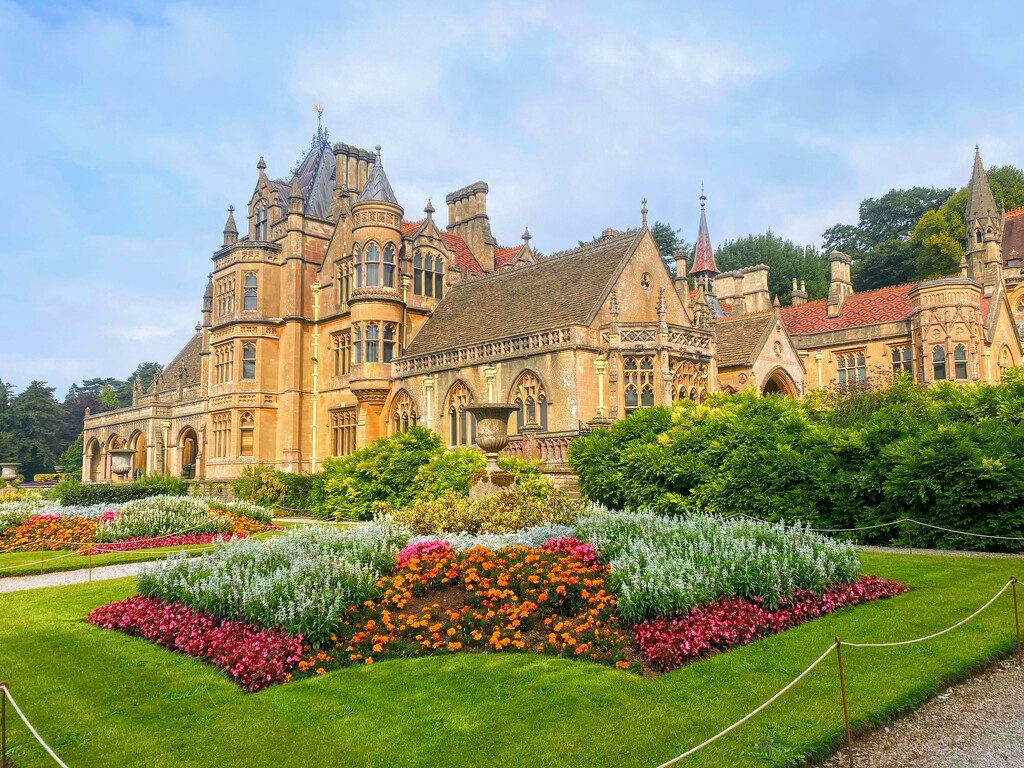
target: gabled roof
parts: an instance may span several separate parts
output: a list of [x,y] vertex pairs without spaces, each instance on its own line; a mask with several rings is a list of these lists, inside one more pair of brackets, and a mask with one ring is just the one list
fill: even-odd
[[524,245],[510,247],[495,247],[494,252],[495,269],[499,270],[515,262],[524,249]]
[[912,283],[850,294],[844,301],[839,317],[828,318],[826,300],[817,300],[798,306],[780,308],[780,315],[790,334],[808,334],[906,320],[911,316],[910,292]]
[[178,381],[178,371],[183,365],[186,370],[183,386],[187,386],[200,383],[201,377],[201,365],[202,335],[196,332],[181,350],[163,370],[163,385],[157,390],[162,392],[176,389]]
[[[455,232],[438,230],[439,235],[449,250],[454,252],[452,259],[453,266],[466,273],[476,275],[483,274],[484,270],[461,235]],[[421,219],[417,221],[401,221],[401,232],[404,237],[414,237],[424,225],[425,219]]]
[[714,324],[717,344],[717,361],[719,369],[752,364],[766,341],[777,319],[775,311],[736,319],[722,320]]
[[641,233],[634,231],[617,234],[529,266],[489,274],[451,287],[407,348],[406,356],[415,356],[573,325],[586,325],[604,298],[625,257],[633,251]]
[[[329,142],[326,129],[320,128],[314,136],[310,147],[293,171],[292,179],[297,177],[304,202],[303,213],[318,218],[327,218],[334,192],[336,165],[333,150]],[[276,203],[284,213],[288,211],[288,200],[293,182],[275,179],[268,181],[276,193]]]
[[1016,259],[1024,260],[1024,207],[1005,213],[1004,226],[1002,241],[1002,253],[1004,264]]

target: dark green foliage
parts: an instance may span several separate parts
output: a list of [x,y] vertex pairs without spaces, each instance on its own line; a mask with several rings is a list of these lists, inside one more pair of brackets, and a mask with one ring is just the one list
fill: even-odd
[[30,478],[36,474],[51,472],[65,446],[61,440],[62,414],[60,406],[53,397],[53,389],[38,381],[34,381],[19,395],[13,395],[13,387],[0,382],[0,461],[15,461],[21,463],[20,474]]
[[793,277],[805,281],[810,300],[825,298],[828,290],[828,263],[813,246],[802,247],[769,232],[761,235],[751,236],[727,242],[720,246],[715,253],[716,263],[723,272],[763,263],[769,267],[768,284],[770,294],[778,297],[783,304],[791,304],[792,283]]
[[396,507],[408,505],[416,498],[415,478],[420,469],[443,450],[441,438],[428,429],[413,427],[406,432],[380,439],[345,457],[325,461],[322,472],[322,483],[317,483],[309,496],[310,509],[316,517],[340,519],[369,519],[376,504],[385,503]]
[[105,503],[116,504],[153,496],[169,494],[169,489],[164,486],[153,484],[149,485],[137,483],[132,483],[123,485],[101,484],[81,484],[75,483],[66,488],[62,488],[63,482],[55,488],[53,494],[60,499],[62,506],[86,506]]
[[[742,513],[767,520],[802,520],[820,528],[855,528],[911,518],[922,523],[992,536],[1024,536],[1024,371],[1006,371],[1004,384],[961,386],[950,384],[925,389],[902,377],[886,390],[868,389],[812,393],[801,403],[778,396],[714,395],[705,405],[677,404],[670,422],[663,413],[638,411],[611,429],[573,440],[569,453],[569,464],[579,476],[582,495],[612,507],[678,513],[698,509],[723,515]],[[958,536],[916,524],[911,531],[915,547],[1024,551],[1024,542]],[[906,542],[907,530],[901,525],[859,532],[855,537],[866,543]]]
[[680,235],[681,230],[663,222],[656,221],[650,229],[651,234],[658,248],[660,256],[665,263],[671,275],[676,277],[676,270],[674,256],[675,252],[680,251],[688,252],[693,248]]
[[486,459],[481,452],[467,448],[459,448],[438,453],[418,470],[415,480],[421,498],[439,498],[446,490],[452,490],[461,495],[467,496],[469,492],[469,483],[472,475],[484,469],[486,465]]

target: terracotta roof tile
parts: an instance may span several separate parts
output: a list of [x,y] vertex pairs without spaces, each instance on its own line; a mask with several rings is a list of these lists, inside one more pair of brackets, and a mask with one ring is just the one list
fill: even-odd
[[1017,259],[1024,260],[1024,207],[1005,213],[1004,228],[1002,242],[1002,252],[1004,263]]
[[[472,274],[483,274],[484,270],[460,234],[455,232],[441,231],[441,236],[447,247],[454,251],[453,263],[456,268]],[[412,237],[422,225],[425,219],[421,219],[417,221],[402,221],[400,227],[403,237]]]
[[406,355],[412,357],[517,336],[585,324],[604,294],[624,257],[634,246],[638,233],[634,231],[619,234],[528,266],[493,273],[455,285],[447,293],[407,348]]
[[525,246],[520,245],[512,247],[494,247],[495,270],[499,270],[513,263]]
[[910,290],[913,284],[904,284],[852,294],[844,301],[839,317],[831,318],[827,317],[827,304],[825,300],[812,301],[800,306],[783,307],[780,314],[789,332],[793,334],[816,333],[908,319],[911,314]]
[[775,322],[775,312],[770,312],[741,318],[719,321],[714,326],[717,348],[717,360],[719,368],[746,365],[752,363],[768,331]]

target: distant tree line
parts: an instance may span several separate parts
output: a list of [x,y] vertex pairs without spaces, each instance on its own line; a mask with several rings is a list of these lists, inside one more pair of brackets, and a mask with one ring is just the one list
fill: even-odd
[[0,460],[21,462],[21,472],[29,481],[35,474],[52,472],[55,465],[60,464],[67,473],[81,470],[83,421],[87,407],[94,414],[131,405],[133,382],[136,376],[140,377],[144,389],[150,385],[159,366],[155,363],[144,363],[126,380],[111,378],[94,378],[72,385],[63,401],[56,400],[54,388],[41,381],[33,381],[19,393],[13,384],[0,380]]

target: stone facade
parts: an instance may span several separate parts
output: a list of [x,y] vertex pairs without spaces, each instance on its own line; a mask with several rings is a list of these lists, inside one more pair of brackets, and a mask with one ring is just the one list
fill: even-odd
[[110,480],[110,450],[134,449],[134,472],[177,474],[216,485],[235,479],[246,465],[267,464],[291,472],[315,472],[323,462],[415,425],[431,428],[450,446],[473,445],[475,425],[466,405],[502,401],[520,406],[510,421],[511,454],[541,459],[556,480],[567,481],[564,454],[571,436],[649,405],[666,405],[682,397],[701,401],[710,391],[751,389],[800,397],[807,388],[840,384],[895,367],[894,349],[922,383],[937,379],[931,356],[942,349],[948,380],[999,381],[1001,369],[1021,362],[1021,349],[1003,281],[999,247],[1004,221],[980,186],[971,194],[980,235],[961,276],[856,295],[849,282],[849,257],[835,253],[828,301],[806,302],[795,289],[793,307],[772,307],[763,265],[720,275],[715,264],[702,197],[698,243],[688,281],[685,253],[676,254],[676,277],[670,275],[647,226],[646,204],[637,230],[606,232],[585,246],[546,259],[535,256],[527,229],[520,245],[502,248],[491,234],[483,181],[447,194],[448,226],[439,228],[428,200],[421,220],[407,221],[376,153],[329,141],[322,129],[288,182],[269,178],[262,157],[241,235],[231,208],[209,277],[195,334],[145,393],[137,382],[131,407],[85,418],[83,478],[88,482]]

